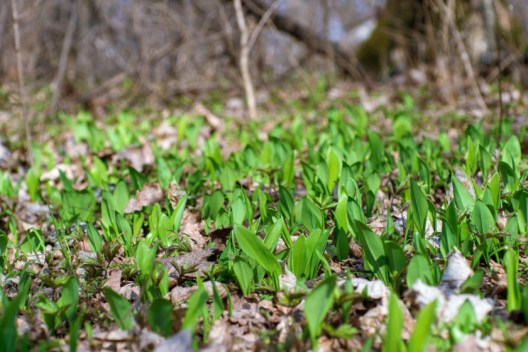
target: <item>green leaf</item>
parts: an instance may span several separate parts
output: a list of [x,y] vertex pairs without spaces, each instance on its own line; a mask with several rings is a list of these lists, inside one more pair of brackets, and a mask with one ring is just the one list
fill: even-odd
[[16,320],[19,310],[20,300],[20,296],[18,295],[10,301],[4,300],[3,303],[3,313],[0,317],[0,350],[5,351],[16,351],[17,333]]
[[393,241],[386,241],[384,244],[384,248],[386,255],[391,276],[392,277],[396,277],[404,270],[407,265],[407,262],[404,250],[402,248],[399,244]]
[[403,315],[397,295],[391,292],[389,303],[389,310],[387,326],[387,331],[385,336],[382,351],[393,351],[395,352],[402,351],[403,343],[401,335],[403,328]]
[[366,225],[356,220],[355,222],[355,226],[364,256],[365,264],[365,268],[372,271],[375,275],[377,277],[385,283],[385,285],[390,286],[390,279],[383,241]]
[[87,234],[89,242],[91,248],[93,253],[98,253],[101,251],[102,245],[102,239],[99,233],[95,227],[92,223],[87,223]]
[[138,171],[132,167],[129,167],[129,172],[132,183],[133,189],[134,189],[134,193],[140,191],[143,187],[143,185],[147,182],[147,178]]
[[182,329],[189,329],[193,335],[196,328],[202,309],[206,303],[208,298],[208,294],[203,285],[200,285],[197,290],[193,293],[188,302],[188,306],[182,325]]
[[122,330],[127,330],[131,329],[133,325],[132,314],[132,307],[130,303],[123,297],[108,287],[104,287],[103,292],[106,299],[110,306],[111,312],[113,317],[117,322]]
[[411,178],[410,182],[411,194],[411,203],[412,209],[413,219],[416,224],[418,228],[418,232],[423,236],[425,232],[425,228],[427,219],[428,209],[428,202],[426,197],[423,193],[419,186]]
[[317,339],[321,333],[322,325],[327,314],[334,302],[334,291],[337,281],[335,276],[331,276],[325,280],[314,289],[310,293],[306,298],[304,307],[307,324],[314,348],[317,344]]
[[77,308],[79,300],[79,281],[75,278],[70,278],[64,286],[62,292],[61,297],[57,301],[57,305],[60,307],[67,307],[64,313],[62,318],[66,320],[71,324],[73,322],[77,312]]
[[306,245],[306,239],[304,235],[300,234],[297,239],[293,244],[291,248],[290,253],[288,260],[288,265],[290,269],[298,279],[305,275],[304,274],[309,260]]
[[417,318],[414,330],[409,341],[408,352],[421,352],[425,351],[428,345],[428,341],[431,334],[432,325],[435,320],[436,316],[436,308],[437,302],[436,300],[424,306],[420,311]]
[[476,203],[473,211],[471,215],[471,220],[472,224],[476,226],[480,234],[484,235],[489,233],[496,229],[496,225],[494,220],[494,216],[486,204],[479,200]]
[[165,337],[166,337],[172,334],[173,318],[173,304],[169,301],[164,299],[158,298],[153,301],[147,313],[147,320],[151,329],[156,333]]
[[411,288],[418,279],[429,285],[433,285],[435,284],[431,270],[431,267],[428,258],[423,255],[419,254],[412,257],[407,270],[407,275],[406,279],[407,283],[407,287]]
[[239,245],[243,252],[247,254],[251,258],[257,261],[257,263],[263,267],[270,274],[280,275],[281,271],[280,265],[269,249],[265,245],[259,237],[242,226],[240,225],[234,225],[234,233]]
[[331,147],[328,150],[326,159],[328,168],[327,173],[327,187],[329,192],[333,192],[332,191],[335,185],[338,180],[341,173],[342,163],[341,157],[335,148]]
[[136,263],[138,267],[140,275],[141,280],[145,280],[152,272],[156,257],[157,247],[150,248],[149,243],[145,240],[141,240],[138,245],[136,252]]
[[471,196],[469,192],[459,180],[453,175],[452,180],[455,203],[458,209],[465,211],[472,208],[474,204],[474,200]]
[[512,249],[506,251],[504,258],[504,265],[506,270],[507,278],[507,305],[508,311],[516,310],[521,308],[522,304],[521,299],[521,293],[517,277],[519,258],[517,252]]
[[123,214],[129,200],[129,194],[127,185],[122,181],[119,181],[115,188],[115,189],[112,196],[113,198],[115,209],[118,213]]
[[184,212],[188,197],[186,193],[178,202],[170,218],[170,222],[173,226],[176,233],[179,232],[180,226],[181,226],[181,222]]
[[249,263],[243,258],[237,256],[233,262],[233,270],[243,294],[243,295],[247,295],[251,292],[251,288],[253,280],[253,269]]
[[520,144],[518,139],[516,136],[512,135],[503,147],[501,153],[501,161],[507,163],[514,171],[520,162],[522,153]]

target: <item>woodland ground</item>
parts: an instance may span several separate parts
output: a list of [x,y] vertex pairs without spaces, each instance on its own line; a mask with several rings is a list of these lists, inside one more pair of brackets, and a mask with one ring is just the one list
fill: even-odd
[[454,350],[475,351],[528,350],[528,323],[527,250],[528,214],[526,109],[528,96],[512,87],[504,91],[505,117],[501,125],[493,90],[488,97],[490,110],[452,109],[419,93],[385,92],[363,94],[361,90],[321,85],[308,95],[272,94],[260,109],[261,118],[252,122],[241,118],[241,99],[214,98],[161,111],[137,108],[97,118],[88,113],[61,114],[57,120],[34,129],[31,164],[24,150],[22,134],[12,120],[17,111],[6,109],[0,116],[0,284],[0,350],[199,350],[219,351],[272,350],[378,350],[395,351]]

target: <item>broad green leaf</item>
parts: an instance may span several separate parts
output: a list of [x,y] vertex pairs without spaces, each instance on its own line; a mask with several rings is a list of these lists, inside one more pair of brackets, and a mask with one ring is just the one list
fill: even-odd
[[471,220],[472,224],[476,226],[480,234],[484,235],[496,229],[496,225],[495,222],[494,217],[490,210],[486,204],[479,200],[476,202],[475,206],[471,215]]
[[432,325],[435,320],[436,316],[436,308],[437,304],[436,300],[424,306],[420,311],[417,318],[414,330],[409,341],[408,350],[410,352],[421,352],[426,351],[431,333]]
[[337,281],[335,276],[331,276],[325,280],[314,289],[310,293],[306,298],[304,307],[306,319],[311,339],[314,346],[315,347],[322,328],[322,324],[328,312],[333,305],[334,301],[334,291]]
[[187,202],[188,196],[186,193],[178,202],[170,218],[170,222],[174,228],[174,232],[178,233],[181,225],[181,222],[185,208]]
[[469,192],[461,182],[453,175],[452,180],[453,188],[455,203],[458,209],[465,211],[472,208],[474,204],[474,200],[471,196]]
[[280,275],[281,271],[280,265],[269,249],[265,245],[261,239],[256,234],[252,233],[241,225],[234,225],[234,233],[241,249],[251,258],[257,261],[257,263],[263,267],[266,271],[272,274]]
[[384,244],[384,248],[386,255],[389,268],[391,276],[396,277],[404,270],[407,265],[407,262],[404,250],[402,248],[399,244],[393,241],[386,241]]
[[98,253],[101,251],[102,245],[102,239],[99,233],[95,227],[92,223],[87,223],[86,230],[87,228],[87,235],[89,242],[91,248],[94,253]]
[[129,172],[132,183],[133,188],[135,193],[139,191],[143,188],[143,185],[147,182],[147,178],[138,171],[132,167],[129,167]]
[[170,336],[172,332],[173,320],[173,304],[168,300],[159,298],[154,300],[148,310],[147,315],[147,320],[151,329],[156,333],[160,335],[165,337]]
[[517,166],[520,162],[522,153],[520,144],[518,139],[516,136],[512,135],[503,147],[501,151],[501,161],[507,163],[511,168],[515,170]]
[[332,192],[336,183],[338,180],[341,173],[342,163],[341,157],[335,148],[331,147],[328,150],[326,159],[328,168],[327,173],[327,187],[330,193]]
[[516,191],[517,187],[517,176],[516,172],[508,163],[504,162],[500,161],[502,162],[499,162],[499,170],[500,174],[502,177],[504,185],[504,192],[508,192],[512,193]]
[[266,237],[264,239],[264,243],[269,250],[273,253],[274,252],[281,235],[284,224],[283,218],[279,218],[267,231],[266,233]]
[[200,285],[197,290],[193,293],[188,302],[188,306],[182,325],[182,329],[189,329],[193,333],[194,333],[201,312],[208,299],[208,294],[203,285]]
[[403,327],[403,323],[404,319],[401,309],[399,300],[396,294],[391,293],[389,303],[389,311],[387,325],[387,331],[384,340],[383,344],[382,351],[391,351],[398,352],[403,350],[403,341],[401,335]]
[[308,255],[308,251],[306,247],[306,239],[304,235],[300,234],[297,239],[293,244],[290,251],[288,266],[297,278],[301,278],[304,274],[309,260]]
[[413,219],[418,229],[418,232],[423,236],[425,232],[426,220],[427,222],[428,207],[429,207],[427,199],[418,185],[412,179],[410,180],[411,202],[413,217]]
[[435,284],[431,270],[431,267],[428,258],[423,255],[419,254],[412,257],[412,258],[407,269],[407,278],[406,276],[407,287],[412,287],[418,278],[423,282],[429,285],[433,285]]
[[73,323],[75,316],[77,313],[77,307],[79,300],[79,283],[77,279],[72,277],[67,282],[64,286],[62,292],[61,297],[57,301],[57,305],[60,307],[67,307],[64,313],[63,319],[67,320],[70,324]]
[[374,275],[383,281],[388,286],[390,286],[390,278],[387,260],[382,240],[365,224],[356,220],[355,223],[355,227],[362,250],[364,254],[364,261],[365,268],[372,271]]
[[506,270],[507,278],[507,305],[508,311],[516,310],[521,308],[522,304],[521,299],[521,294],[519,284],[517,279],[517,275],[519,259],[517,252],[512,249],[506,251],[504,258],[504,266]]
[[127,206],[129,199],[129,195],[128,188],[124,182],[123,181],[119,181],[115,188],[115,189],[112,196],[113,198],[115,210],[116,211],[121,214],[123,214],[125,209]]
[[119,325],[122,330],[127,330],[131,329],[133,325],[132,312],[132,307],[130,303],[123,297],[108,287],[104,287],[103,290],[104,295],[108,303],[109,303],[112,315]]
[[250,264],[243,258],[237,256],[233,262],[233,270],[243,294],[247,295],[251,292],[251,288],[253,280],[253,270]]
[[141,279],[144,280],[152,273],[156,257],[157,247],[155,246],[151,248],[146,240],[141,240],[138,245],[135,256],[136,258],[136,263],[138,267]]
[[0,350],[5,351],[16,351],[17,333],[16,319],[19,311],[20,298],[17,294],[11,301],[3,300],[3,313],[0,317]]

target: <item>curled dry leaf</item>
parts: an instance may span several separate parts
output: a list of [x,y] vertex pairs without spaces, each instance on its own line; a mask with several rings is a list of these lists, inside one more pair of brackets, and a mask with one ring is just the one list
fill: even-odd
[[291,291],[295,289],[297,282],[296,276],[289,270],[286,264],[285,265],[284,263],[283,272],[279,277],[279,284],[281,289],[287,291]]
[[157,145],[164,150],[168,150],[172,148],[176,144],[178,140],[178,133],[175,127],[171,126],[168,120],[164,120],[158,127],[153,130],[153,135],[157,141]]
[[[198,286],[187,287],[177,286],[171,290],[170,295],[171,300],[174,305],[178,305],[184,303],[186,303],[193,293],[198,290]],[[220,283],[215,283],[217,291],[221,298],[226,298],[228,292],[224,286]],[[209,297],[212,297],[213,293],[213,286],[211,281],[206,281],[202,283],[204,287],[208,293]]]
[[128,161],[133,168],[139,171],[143,171],[144,166],[148,166],[154,164],[155,159],[152,147],[148,142],[143,139],[141,146],[128,146],[118,153],[112,156],[112,162],[117,164],[119,160],[124,160]]
[[105,282],[104,286],[108,287],[117,292],[120,290],[121,286],[122,271],[117,268],[115,268],[110,271],[109,279]]
[[177,351],[188,352],[195,351],[192,347],[192,338],[190,330],[185,329],[172,336],[161,343],[154,349],[154,352],[170,352]]
[[229,327],[224,319],[220,319],[215,321],[210,331],[208,339],[209,343],[207,347],[201,349],[201,352],[226,352],[231,349],[232,343],[232,337],[229,330]]
[[210,248],[209,249],[199,250],[175,257],[165,258],[161,260],[162,264],[168,269],[170,278],[179,279],[182,274],[194,276],[198,275],[203,276],[210,266],[214,264],[214,262],[209,260],[209,258],[217,254],[217,250]]
[[440,284],[440,288],[444,293],[449,294],[454,292],[458,290],[462,285],[473,273],[473,271],[467,261],[465,257],[456,249],[448,256],[447,266],[442,276]]
[[474,309],[477,320],[481,322],[492,309],[493,305],[487,299],[483,299],[475,295],[465,294],[452,294],[444,292],[439,288],[427,285],[418,279],[408,293],[406,293],[406,297],[410,299],[411,304],[421,307],[436,300],[437,302],[437,315],[439,319],[445,322],[453,321],[456,317],[462,304],[467,301],[471,303]]
[[172,207],[172,208],[176,208],[177,203],[181,200],[180,199],[187,193],[185,191],[181,189],[177,183],[171,182],[169,186],[169,193],[168,195],[170,203]]
[[[354,292],[360,294],[366,293],[367,297],[373,300],[386,300],[390,292],[389,290],[381,280],[374,280],[370,281],[363,278],[352,278],[351,283],[354,288]],[[346,280],[340,280],[338,283],[339,286],[343,286],[346,282]]]
[[162,201],[164,196],[161,187],[158,183],[146,183],[143,187],[143,189],[137,193],[136,197],[130,199],[125,210],[126,214],[135,212],[136,211],[140,211],[143,207]]
[[43,173],[40,178],[40,182],[53,181],[57,181],[60,177],[60,171],[62,171],[68,179],[73,179],[79,175],[82,169],[78,165],[72,164],[58,164],[52,169],[48,171]]

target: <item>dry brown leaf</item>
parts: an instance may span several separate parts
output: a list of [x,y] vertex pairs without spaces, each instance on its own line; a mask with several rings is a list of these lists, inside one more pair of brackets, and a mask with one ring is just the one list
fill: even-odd
[[194,251],[177,257],[170,257],[161,259],[162,264],[169,270],[169,277],[178,279],[182,270],[185,274],[194,277],[197,275],[203,276],[210,266],[216,263],[208,259],[216,255],[218,251],[215,249],[209,248],[207,249]]
[[130,199],[125,210],[125,214],[132,213],[136,211],[140,211],[143,207],[162,201],[164,196],[161,187],[158,183],[146,183],[143,187],[143,189],[137,193],[136,197]]
[[155,159],[152,147],[147,141],[143,139],[141,146],[128,146],[118,153],[112,156],[112,161],[115,165],[121,160],[125,160],[129,162],[132,167],[140,172],[143,171],[144,166],[148,166],[154,164]]
[[120,290],[121,286],[122,271],[117,268],[115,268],[110,271],[109,279],[105,282],[104,286],[108,287],[117,292]]
[[[174,305],[178,305],[182,303],[187,302],[188,300],[195,291],[198,290],[198,286],[186,287],[179,286],[172,289],[170,293],[170,299]],[[228,292],[224,286],[220,283],[215,283],[218,293],[221,298],[226,298]],[[204,287],[208,293],[209,297],[213,297],[213,287],[211,281],[206,281],[202,283]]]

